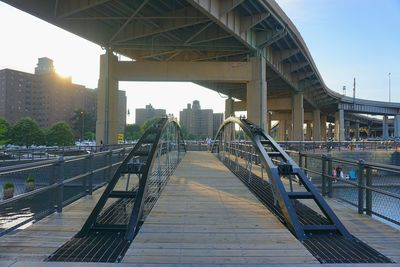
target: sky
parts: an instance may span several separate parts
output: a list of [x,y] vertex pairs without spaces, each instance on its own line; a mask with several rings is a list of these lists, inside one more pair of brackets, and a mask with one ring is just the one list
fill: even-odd
[[[391,102],[400,102],[400,0],[277,0],[278,3],[297,27],[306,43],[326,85],[331,89],[341,93],[343,85],[347,87],[347,95],[352,96],[353,77],[356,77],[357,84],[356,97],[375,100],[388,101],[389,95],[389,71],[391,80]],[[56,70],[59,74],[72,77],[73,82],[91,88],[96,88],[99,74],[99,56],[105,52],[97,45],[32,16],[0,2],[0,69],[7,68],[33,73],[38,57],[48,57],[53,59]],[[134,108],[141,108],[150,103],[156,108],[162,108],[178,117],[180,111],[195,99],[200,101],[202,108],[210,108],[217,112],[224,112],[225,97],[215,92],[190,83],[120,82],[119,89],[126,91],[130,115],[127,119],[129,124],[134,122]]]

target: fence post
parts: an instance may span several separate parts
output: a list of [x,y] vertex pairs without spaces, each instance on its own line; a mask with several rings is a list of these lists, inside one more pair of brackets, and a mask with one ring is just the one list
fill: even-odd
[[364,208],[364,176],[364,167],[365,169],[364,161],[361,159],[360,158],[358,165],[358,170],[359,168],[358,175],[358,212],[359,214],[363,214]]
[[57,189],[57,193],[56,208],[57,212],[61,213],[62,212],[63,204],[63,198],[64,182],[63,184],[64,176],[64,159],[63,157],[59,157],[57,164],[57,169],[58,167],[57,174],[57,182],[58,186]]
[[[332,167],[332,160],[331,155],[327,155],[326,158],[326,159],[328,163],[328,168],[327,166],[328,171],[327,171],[330,177],[333,174],[331,173]],[[327,194],[330,199],[332,196],[333,191],[332,184],[333,181],[332,178],[328,178],[328,190]]]
[[323,196],[327,195],[326,194],[326,176],[327,172],[326,167],[326,155],[322,155],[321,162],[322,167],[321,171],[322,181],[322,187],[321,191]]
[[[88,172],[89,158],[89,156],[85,156],[83,160],[82,167],[82,174],[84,174]],[[85,175],[82,180],[82,186],[85,194],[86,196],[88,192],[87,187],[87,182],[88,178],[87,175]]]
[[88,159],[88,171],[90,172],[88,185],[87,190],[89,195],[92,195],[93,189],[93,162],[94,154],[92,153],[90,153]]
[[108,165],[107,174],[107,181],[108,183],[111,179],[112,171],[112,166],[111,168],[112,163],[112,159],[113,151],[110,149],[107,154],[107,167]]
[[371,173],[372,175],[372,170],[368,165],[366,168],[366,187],[369,187],[367,188],[366,189],[366,214],[370,216],[372,215],[372,193],[371,189],[369,189],[372,185],[372,180]]

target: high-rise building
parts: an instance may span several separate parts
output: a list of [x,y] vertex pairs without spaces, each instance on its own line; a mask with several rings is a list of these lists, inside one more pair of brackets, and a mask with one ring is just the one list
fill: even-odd
[[[30,117],[36,120],[40,127],[49,127],[55,123],[63,120],[72,126],[72,120],[75,111],[81,109],[91,114],[96,120],[97,100],[97,90],[86,88],[85,86],[72,83],[71,77],[64,78],[59,76],[55,71],[52,59],[40,57],[34,74],[8,69],[0,70],[0,117],[4,117],[9,123],[14,123],[23,117]],[[126,96],[124,91],[119,91],[119,122],[118,126],[120,133],[124,132],[126,117]]]
[[145,108],[139,108],[135,110],[135,123],[139,125],[141,125],[148,120],[157,117],[162,117],[166,116],[166,110],[164,109],[154,109],[152,105],[150,104],[148,105],[146,105]]
[[194,100],[192,105],[187,103],[187,108],[180,111],[180,122],[181,126],[185,128],[188,134],[198,138],[204,138],[213,136],[213,109],[201,109],[200,103],[198,100]]
[[213,116],[213,137],[215,136],[221,124],[223,123],[224,119],[224,114],[222,113],[214,113]]

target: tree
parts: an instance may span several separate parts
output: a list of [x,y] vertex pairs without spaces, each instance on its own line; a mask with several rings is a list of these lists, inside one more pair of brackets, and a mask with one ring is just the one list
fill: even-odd
[[90,132],[95,133],[96,123],[92,114],[83,110],[84,109],[77,109],[79,110],[75,110],[72,118],[73,126],[73,130],[75,131],[76,135],[77,138],[81,138],[85,136],[87,132]]
[[55,145],[60,146],[69,146],[74,144],[74,135],[71,128],[70,127],[67,123],[63,122],[59,122],[52,125],[52,126],[47,132],[46,138],[47,140],[47,144],[51,146]]
[[4,118],[0,118],[0,145],[8,144],[10,140],[9,139],[11,126],[10,125]]
[[141,127],[139,125],[135,124],[128,124],[125,129],[125,139],[128,140],[135,140],[139,139],[142,135]]
[[10,132],[11,142],[16,145],[24,146],[39,145],[43,145],[45,142],[45,137],[43,131],[39,127],[36,121],[28,117],[20,119],[11,129]]
[[151,125],[152,125],[157,121],[160,119],[157,117],[153,117],[155,118],[151,118],[147,120],[141,125],[141,130],[143,134]]

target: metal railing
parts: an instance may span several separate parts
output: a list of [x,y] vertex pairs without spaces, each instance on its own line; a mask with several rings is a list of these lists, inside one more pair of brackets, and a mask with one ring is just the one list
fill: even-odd
[[362,214],[373,215],[400,226],[400,167],[398,166],[368,162],[361,160],[351,160],[325,155],[293,151],[287,151],[298,163],[304,170],[308,176],[324,196],[337,198],[357,207],[358,213]]
[[389,150],[400,151],[400,142],[398,141],[383,140],[379,141],[371,141],[364,140],[360,141],[278,141],[278,144],[283,148],[287,150],[304,151],[312,151],[315,153],[321,152],[321,153],[333,151],[358,151],[381,150]]
[[[59,157],[58,159],[42,162],[37,162],[4,168],[0,173],[0,185],[9,182],[13,183],[15,196],[4,200],[4,190],[1,190],[0,199],[0,236],[5,234],[27,223],[38,220],[56,211],[61,213],[63,207],[80,198],[86,195],[91,195],[93,191],[108,182],[113,173],[120,164],[127,153],[132,148],[120,148],[86,155],[67,158]],[[27,191],[26,178],[31,176],[34,180],[34,185],[35,189],[31,191]]]

